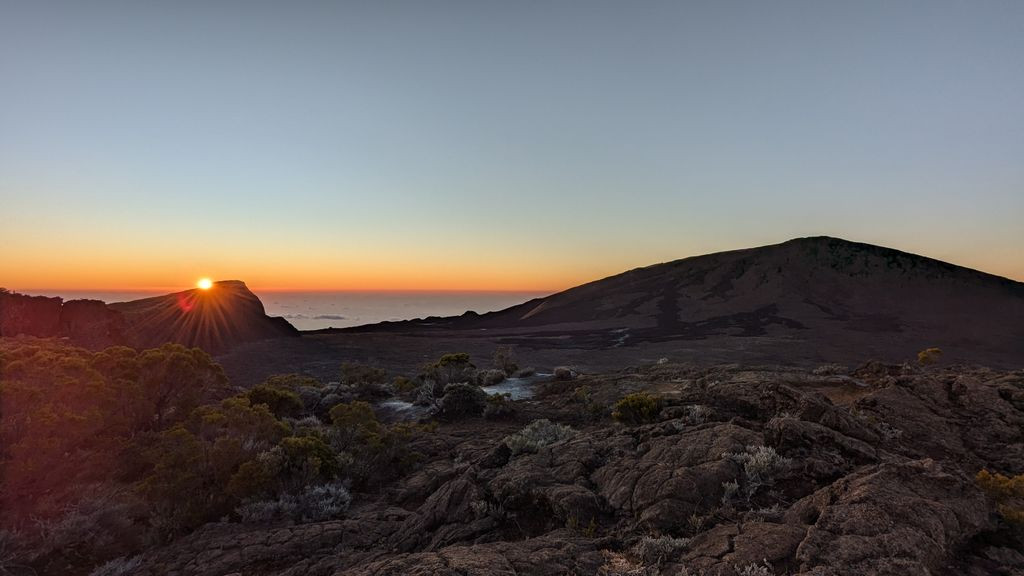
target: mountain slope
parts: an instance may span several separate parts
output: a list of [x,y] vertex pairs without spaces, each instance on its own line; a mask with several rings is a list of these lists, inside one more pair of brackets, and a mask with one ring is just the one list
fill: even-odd
[[627,346],[640,343],[737,337],[760,337],[806,341],[832,348],[860,347],[874,339],[908,347],[942,345],[958,349],[982,349],[1007,359],[1024,361],[1024,284],[925,257],[886,248],[827,237],[798,238],[781,244],[694,257],[637,269],[493,313],[404,323],[404,327],[513,331],[520,333],[562,333],[597,347]]

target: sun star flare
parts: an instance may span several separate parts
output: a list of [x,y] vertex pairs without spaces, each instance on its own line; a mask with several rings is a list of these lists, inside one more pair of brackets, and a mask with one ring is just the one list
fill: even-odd
[[213,285],[213,281],[209,278],[201,278],[196,283],[197,287],[202,290],[209,290]]

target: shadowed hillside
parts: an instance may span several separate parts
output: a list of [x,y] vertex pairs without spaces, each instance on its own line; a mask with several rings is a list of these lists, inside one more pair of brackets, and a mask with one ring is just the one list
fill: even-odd
[[846,348],[883,340],[904,353],[933,344],[960,351],[969,360],[972,350],[984,351],[988,360],[1011,363],[1024,357],[1024,284],[925,257],[886,248],[827,237],[798,238],[781,244],[694,257],[636,269],[498,312],[481,315],[469,313],[457,318],[437,318],[349,329],[353,331],[430,329],[506,331],[534,336],[557,333],[570,337],[578,345],[591,348],[608,348],[650,343],[736,337],[761,337],[807,341],[811,347]]

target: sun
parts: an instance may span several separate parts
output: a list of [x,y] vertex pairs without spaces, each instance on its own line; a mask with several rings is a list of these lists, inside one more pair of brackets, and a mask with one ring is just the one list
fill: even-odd
[[209,290],[213,285],[213,281],[208,278],[202,278],[197,281],[196,285],[200,289],[205,290]]

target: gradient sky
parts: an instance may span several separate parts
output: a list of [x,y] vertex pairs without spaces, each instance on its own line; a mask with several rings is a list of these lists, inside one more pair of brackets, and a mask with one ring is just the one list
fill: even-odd
[[242,279],[260,289],[558,289],[642,265],[698,254],[820,234],[889,245],[1024,281],[1024,1],[745,2],[514,2],[90,1],[0,1],[0,285],[15,288],[135,289],[189,287],[198,276]]

